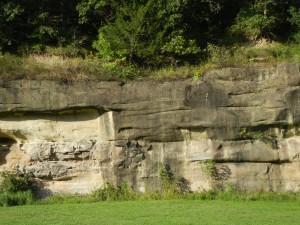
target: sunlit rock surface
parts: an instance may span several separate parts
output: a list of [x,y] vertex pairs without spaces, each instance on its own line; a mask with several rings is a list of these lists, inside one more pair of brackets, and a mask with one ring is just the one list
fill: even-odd
[[[54,192],[88,193],[108,182],[117,185],[126,182],[137,190],[143,191],[160,189],[159,168],[160,163],[168,165],[175,176],[185,178],[193,191],[208,190],[212,188],[223,188],[229,185],[237,189],[252,191],[300,191],[300,80],[299,65],[289,64],[270,68],[228,68],[207,72],[201,80],[190,80],[166,82],[110,82],[67,84],[49,81],[21,81],[1,82],[0,87],[0,170],[17,170],[22,173],[27,172],[31,173],[43,182],[43,191],[50,194]],[[214,161],[216,169],[216,177],[211,177],[203,168],[208,159]]]

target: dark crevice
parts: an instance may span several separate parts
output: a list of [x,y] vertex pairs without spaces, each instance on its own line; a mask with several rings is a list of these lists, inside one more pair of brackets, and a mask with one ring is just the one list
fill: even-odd
[[120,128],[118,131],[118,133],[120,133],[124,131],[125,130],[135,129],[132,127],[123,127],[125,128]]
[[[65,114],[85,114],[86,112],[93,111],[97,111],[100,116],[109,111],[111,111],[103,108],[104,107],[88,106],[71,106],[67,108],[55,109],[54,110],[48,109],[38,109],[32,110],[29,112],[25,110],[21,110],[21,108],[16,109],[9,112],[0,112],[0,116],[4,117],[7,116],[17,116],[15,117],[24,116],[29,116],[33,118],[38,118],[42,116],[43,115],[53,116]],[[20,114],[21,115],[16,115],[16,114]]]
[[223,160],[225,161],[221,160],[215,160],[214,159],[215,163],[225,164],[230,163],[236,163],[240,164],[247,163],[266,163],[271,164],[280,165],[284,163],[284,161],[277,160],[275,161],[276,160],[272,161],[252,161],[244,160],[246,161],[238,160],[225,160],[227,161]]
[[9,137],[0,137],[0,145],[12,145],[17,143],[17,141]]

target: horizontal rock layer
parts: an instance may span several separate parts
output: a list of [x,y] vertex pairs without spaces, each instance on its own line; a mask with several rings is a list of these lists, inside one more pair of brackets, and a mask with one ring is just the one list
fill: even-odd
[[[72,84],[66,84],[50,81],[13,81],[0,84],[0,170],[15,170],[32,173],[43,181],[45,190],[56,192],[86,193],[108,182],[118,185],[125,181],[135,188],[142,191],[160,189],[159,168],[161,163],[169,166],[172,173],[177,177],[183,177],[189,182],[192,190],[207,190],[213,188],[224,188],[227,184],[239,189],[253,191],[300,191],[300,139],[299,135],[300,111],[300,81],[299,64],[288,64],[270,68],[227,68],[208,72],[201,80],[190,80],[166,82],[147,81],[143,82],[108,82]],[[214,162],[214,176],[205,172],[205,165]]]

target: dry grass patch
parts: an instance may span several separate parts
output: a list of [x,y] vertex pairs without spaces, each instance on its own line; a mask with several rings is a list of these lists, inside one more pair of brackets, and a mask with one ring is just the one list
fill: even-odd
[[0,56],[0,76],[2,80],[16,80],[20,79],[37,80],[56,80],[68,82],[81,82],[89,80],[108,80],[112,78],[111,72],[102,67],[102,63],[99,59],[93,58],[89,59],[75,58],[65,58],[62,56],[36,55],[30,55],[26,57],[21,57],[15,56],[8,54]]

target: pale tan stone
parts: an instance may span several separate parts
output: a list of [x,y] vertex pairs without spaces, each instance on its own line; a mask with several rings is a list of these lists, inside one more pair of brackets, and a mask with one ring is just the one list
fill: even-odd
[[[136,82],[88,82],[68,85],[52,81],[14,81],[0,83],[0,170],[18,170],[22,172],[30,172],[43,181],[50,192],[71,192],[86,193],[108,181],[118,186],[124,181],[138,190],[144,191],[160,189],[159,169],[161,164],[168,165],[174,176],[187,178],[193,191],[209,190],[220,185],[232,185],[236,188],[248,191],[299,191],[300,133],[300,80],[298,64],[287,64],[268,68],[226,68],[208,71],[199,81],[191,79],[167,82],[146,81]],[[217,170],[231,172],[226,179],[216,182],[203,171],[200,164],[207,160],[214,162]]]

